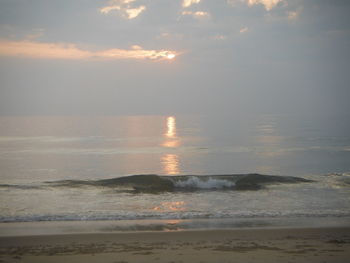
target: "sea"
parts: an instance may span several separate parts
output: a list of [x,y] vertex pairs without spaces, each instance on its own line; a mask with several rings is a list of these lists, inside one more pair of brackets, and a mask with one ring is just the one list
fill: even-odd
[[251,114],[228,113],[207,115],[87,116],[0,116],[0,236],[18,235],[136,231],[179,231],[208,229],[275,227],[350,226],[350,115],[274,114]]

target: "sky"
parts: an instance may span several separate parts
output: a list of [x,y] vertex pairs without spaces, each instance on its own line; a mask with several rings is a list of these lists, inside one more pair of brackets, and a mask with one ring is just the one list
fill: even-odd
[[344,0],[59,0],[0,0],[0,115],[146,115],[150,114],[165,115],[208,113],[297,113],[314,112],[320,114],[332,113],[336,114],[349,111],[350,87],[350,1]]

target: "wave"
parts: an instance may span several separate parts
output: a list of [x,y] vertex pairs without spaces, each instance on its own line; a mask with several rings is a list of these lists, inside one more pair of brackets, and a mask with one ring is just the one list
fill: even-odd
[[220,179],[208,178],[207,180],[203,180],[197,176],[190,176],[188,179],[180,181],[175,182],[174,185],[176,188],[195,189],[230,189],[234,187],[235,187],[235,183],[227,180]]
[[19,189],[22,190],[39,189],[40,189],[44,186],[39,185],[25,184],[0,184],[0,189],[3,188]]
[[325,176],[328,178],[332,178],[333,180],[334,185],[338,186],[349,187],[350,187],[350,172],[345,172],[347,173],[334,173],[326,174]]
[[299,177],[255,174],[240,174],[218,175],[190,175],[168,176],[164,176],[152,174],[142,174],[99,180],[70,180],[50,181],[39,184],[0,184],[0,189],[9,188],[21,190],[40,189],[44,189],[48,187],[64,187],[68,188],[89,187],[104,187],[111,188],[122,191],[131,191],[134,193],[142,192],[149,193],[172,192],[197,191],[201,190],[206,191],[231,190],[257,190],[265,188],[266,185],[273,184],[289,184],[313,182],[313,181]]
[[46,185],[53,187],[77,187],[88,186],[99,187],[122,188],[130,188],[135,192],[147,192],[151,193],[164,192],[188,191],[205,190],[258,190],[264,188],[267,184],[290,183],[298,183],[313,182],[313,181],[299,177],[283,176],[272,175],[252,174],[241,174],[219,175],[190,175],[168,176],[163,176],[152,174],[144,175],[134,175],[109,179],[97,180],[67,180],[50,182],[46,182]]

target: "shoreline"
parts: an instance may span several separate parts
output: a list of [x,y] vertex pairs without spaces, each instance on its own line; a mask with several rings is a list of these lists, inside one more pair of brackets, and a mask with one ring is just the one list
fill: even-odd
[[347,262],[350,257],[350,227],[317,227],[313,228],[255,228],[212,230],[194,230],[163,232],[165,231],[136,232],[67,234],[54,235],[22,236],[0,237],[0,262],[91,262],[131,263],[136,262],[204,262],[329,262]]
[[0,222],[0,237],[11,236],[25,236],[71,234],[86,234],[140,232],[161,232],[194,231],[228,230],[253,229],[274,229],[323,228],[329,228],[350,227],[350,217],[263,217],[261,218],[236,218],[182,219],[152,219],[130,220],[100,220],[96,221],[92,220],[80,221],[47,221],[25,222]]

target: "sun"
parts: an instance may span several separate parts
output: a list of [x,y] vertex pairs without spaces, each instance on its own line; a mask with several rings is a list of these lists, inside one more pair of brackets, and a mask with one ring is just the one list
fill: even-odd
[[168,53],[170,54],[167,54],[166,58],[170,60],[175,58],[176,55],[172,53]]

